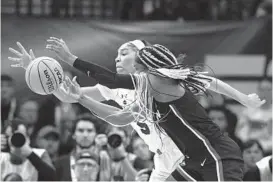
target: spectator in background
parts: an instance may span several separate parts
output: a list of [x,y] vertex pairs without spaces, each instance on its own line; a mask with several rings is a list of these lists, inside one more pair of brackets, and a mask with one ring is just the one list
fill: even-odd
[[82,17],[83,15],[83,0],[74,0],[74,4],[73,2],[74,8],[73,6],[74,10],[74,16],[77,17]]
[[150,176],[152,172],[152,170],[148,168],[147,169],[143,169],[139,171],[138,172],[136,176],[135,181],[140,182],[150,181],[149,180]]
[[33,146],[36,133],[38,129],[39,108],[39,104],[37,100],[27,98],[20,103],[17,116],[20,118],[21,118],[26,122],[25,125],[27,129],[28,136],[30,136],[31,144]]
[[61,1],[59,0],[51,0],[51,13],[52,17],[60,17],[60,15]]
[[80,112],[79,113],[79,109],[78,105],[74,104],[60,102],[56,107],[55,110],[55,124],[56,126],[59,130],[62,137],[61,136],[61,141],[62,145],[64,145],[69,144],[70,140],[71,132],[73,129],[73,125],[74,125],[73,121],[76,119]]
[[258,17],[260,17],[268,15],[272,15],[272,0],[262,0],[258,6],[256,12],[255,16]]
[[219,106],[214,106],[207,108],[207,112],[211,120],[218,125],[220,129],[224,134],[229,135],[229,137],[235,141],[240,147],[242,146],[242,142],[236,137],[234,131],[233,133],[231,129],[229,129],[229,123],[233,123],[233,122],[228,120],[228,111],[225,107]]
[[227,108],[225,98],[224,96],[216,93],[212,91],[208,91],[208,96],[201,96],[199,99],[200,104],[205,108],[214,107],[223,107],[221,108],[225,109],[225,113],[227,118],[228,124],[227,132],[230,134],[236,133],[235,132],[235,131],[237,124],[238,120],[236,114],[234,114],[231,110]]
[[128,153],[129,160],[132,164],[136,158],[136,155],[131,152],[130,150],[131,138],[128,133],[127,131],[130,129],[126,128],[126,126],[124,127],[115,127],[111,125],[108,125],[107,129],[106,130],[107,135],[110,136],[112,134],[117,134],[121,137],[122,141],[122,143],[125,149]]
[[99,155],[94,152],[88,150],[84,150],[77,154],[77,155],[75,158],[75,163],[73,167],[75,171],[75,176],[77,179],[77,181],[99,181],[99,174],[100,170],[99,161]]
[[134,0],[125,0],[122,7],[121,12],[121,20],[130,20],[130,12],[131,12],[133,8]]
[[135,180],[136,171],[133,166],[134,161],[135,163],[136,156],[125,149],[129,145],[130,141],[125,129],[118,127],[109,126],[109,128],[107,132],[107,136],[108,144],[107,151],[109,155],[111,160],[112,172],[112,180],[117,181],[131,181]]
[[[108,135],[102,134],[97,135],[96,140],[96,144],[97,148],[101,150],[100,155],[101,161],[103,157],[105,162],[103,163],[107,163],[109,164],[104,166],[109,166],[111,167],[106,171],[110,170],[110,174],[109,179],[113,181],[131,181],[135,180],[136,173],[137,173],[133,166],[132,161],[130,161],[130,155],[131,154],[126,151],[124,146],[122,137],[119,132],[115,131],[117,132],[110,132]],[[100,168],[105,169],[105,167]],[[101,153],[104,152],[106,153]]]
[[69,5],[71,0],[61,0],[61,6],[60,10],[63,10],[64,12],[64,16],[66,17],[70,17],[69,10]]
[[183,13],[180,8],[181,8],[180,5],[181,4],[179,0],[166,0],[162,5],[162,1],[161,0],[160,6],[155,8],[150,14],[147,14],[145,19],[150,20],[178,20],[179,18],[183,18],[181,13]]
[[[39,116],[39,123],[41,123],[42,124],[38,127],[40,128],[47,125],[54,125],[58,129],[61,136],[60,141],[63,149],[61,154],[66,154],[70,153],[69,148],[73,148],[73,147],[70,140],[72,127],[73,127],[73,120],[75,120],[79,114],[80,114],[87,110],[85,110],[78,104],[67,103],[59,101],[55,96],[52,95],[47,97],[46,98],[41,104],[41,106]],[[73,74],[72,72],[68,71],[64,71],[64,74],[70,78],[72,78]]]
[[253,167],[254,167],[256,163],[264,157],[264,152],[260,144],[257,140],[250,140],[244,143],[243,143],[242,147],[243,157],[245,165],[245,171],[247,171]]
[[153,156],[151,152],[149,150],[148,146],[139,136],[136,136],[132,139],[131,143],[133,151],[133,153],[137,156],[134,162],[134,168],[139,171],[140,170],[147,168],[152,169],[154,165],[153,162]]
[[95,150],[94,141],[98,131],[99,131],[99,122],[100,122],[98,118],[92,115],[82,115],[84,116],[79,116],[74,122],[73,120],[72,137],[71,139],[73,139],[75,143],[74,148],[73,148],[71,153],[67,155],[65,155],[56,160],[55,162],[57,177],[59,181],[74,181],[76,177],[74,176],[75,172],[75,168],[71,165],[75,164],[75,157],[83,150],[88,150],[90,151]]
[[16,112],[17,106],[17,101],[14,95],[15,90],[14,86],[15,86],[13,78],[11,76],[4,74],[2,74],[1,77],[1,125],[2,129],[3,129],[7,120],[13,120],[14,116]]
[[[15,118],[15,119],[11,121],[5,130],[6,140],[8,145],[5,146],[1,145],[1,151],[6,150],[2,146],[8,148],[7,152],[1,152],[0,165],[1,165],[1,180],[7,180],[5,181],[11,180],[10,178],[16,177],[16,179],[23,179],[23,181],[47,181],[56,180],[56,174],[53,165],[49,156],[47,152],[43,149],[38,149],[30,147],[29,142],[29,138],[25,124],[26,122],[20,119]],[[22,147],[15,147],[12,142],[11,138],[15,132],[20,132],[23,136],[19,139],[25,138],[25,140]],[[3,135],[1,135],[1,140],[3,139]],[[18,173],[12,175],[14,172]]]
[[259,108],[255,109],[247,108],[241,113],[236,131],[236,135],[244,142],[250,139],[253,139],[258,140],[262,147],[266,154],[267,153],[271,153],[272,151],[272,80],[267,79],[263,79],[259,84],[258,89],[258,93],[261,99],[265,99],[266,103]]
[[54,163],[58,158],[59,157],[60,141],[60,135],[58,129],[53,126],[47,125],[49,126],[45,126],[38,131],[36,139],[36,146],[39,148],[44,148],[48,152],[51,159]]

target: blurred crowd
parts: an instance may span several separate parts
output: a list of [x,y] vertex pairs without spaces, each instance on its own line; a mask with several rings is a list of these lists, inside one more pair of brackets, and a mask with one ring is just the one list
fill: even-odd
[[[153,168],[153,153],[150,152],[148,147],[130,126],[116,128],[110,125],[95,116],[89,111],[77,104],[63,103],[59,101],[53,96],[49,96],[41,102],[31,98],[15,98],[15,81],[10,75],[1,75],[1,123],[2,127],[1,136],[1,177],[3,181],[48,181],[52,180],[59,181],[147,181]],[[210,93],[206,96],[200,97],[200,103],[207,109],[209,116],[213,122],[217,123],[224,134],[228,135],[241,147],[245,165],[246,176],[245,179],[250,180],[255,172],[250,172],[257,167],[258,162],[264,159],[272,154],[272,80],[266,78],[260,81],[258,88],[258,93],[261,98],[267,101],[261,108],[253,110],[245,108],[240,114],[236,115],[226,105],[225,98],[214,93]],[[32,158],[26,155],[29,148],[39,157],[35,160],[41,159],[40,164]],[[22,140],[22,136],[13,141],[17,132],[24,134],[22,147],[14,147]],[[74,76],[69,72],[66,72],[66,75]],[[46,171],[46,166],[51,168]]]
[[[24,3],[19,0],[14,0],[15,13],[20,16],[22,7],[25,6],[27,12],[22,14],[32,15],[40,12],[41,17],[50,15],[53,17],[93,17],[129,20],[244,20],[253,17],[257,17],[264,16],[268,14],[272,14],[272,0],[182,0],[114,0],[116,1],[110,0],[29,0]],[[8,10],[3,12],[8,12],[11,4],[7,1],[3,1],[3,5],[2,10],[6,5]],[[40,10],[33,10],[38,8]]]

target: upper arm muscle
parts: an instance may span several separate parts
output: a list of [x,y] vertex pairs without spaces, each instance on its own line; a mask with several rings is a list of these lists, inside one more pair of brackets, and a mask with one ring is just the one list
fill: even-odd
[[171,79],[170,79],[157,76],[153,75],[149,74],[151,75],[148,75],[149,87],[148,87],[150,90],[152,94],[152,95],[155,99],[156,100],[160,102],[169,102],[177,99],[183,96],[185,91],[183,87],[178,84],[174,83],[173,84]]

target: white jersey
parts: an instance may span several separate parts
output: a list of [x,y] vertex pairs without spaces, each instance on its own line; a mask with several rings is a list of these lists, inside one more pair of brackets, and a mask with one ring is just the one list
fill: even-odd
[[[167,173],[166,178],[175,170],[177,166],[184,158],[184,156],[172,140],[166,133],[162,133],[162,131],[159,131],[155,124],[149,121],[144,120],[142,121],[138,121],[130,123],[133,128],[149,147],[149,150],[155,153],[154,161],[155,165],[155,170],[158,172]],[[135,97],[135,90],[119,89],[110,89],[104,86],[97,84],[96,86],[99,90],[103,97],[107,100],[113,100],[117,102],[121,106],[124,108],[133,102]]]
[[272,181],[272,174],[271,170],[269,166],[269,160],[272,159],[272,156],[268,156],[266,157],[265,157],[256,163],[256,164],[258,168],[260,173],[260,177],[261,181]]
[[[6,152],[1,152],[0,158],[1,168],[1,182],[8,174],[12,173],[16,173],[22,177],[23,181],[37,181],[38,179],[38,172],[36,169],[29,160],[25,160],[22,164],[16,165],[11,163],[10,160],[10,154]],[[33,152],[40,157],[44,154],[45,150],[43,149],[39,149],[33,148]]]

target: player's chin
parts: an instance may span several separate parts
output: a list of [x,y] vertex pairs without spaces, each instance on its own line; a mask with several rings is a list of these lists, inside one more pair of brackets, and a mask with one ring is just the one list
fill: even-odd
[[116,70],[117,73],[120,74],[124,74],[124,69],[121,67],[117,67]]

